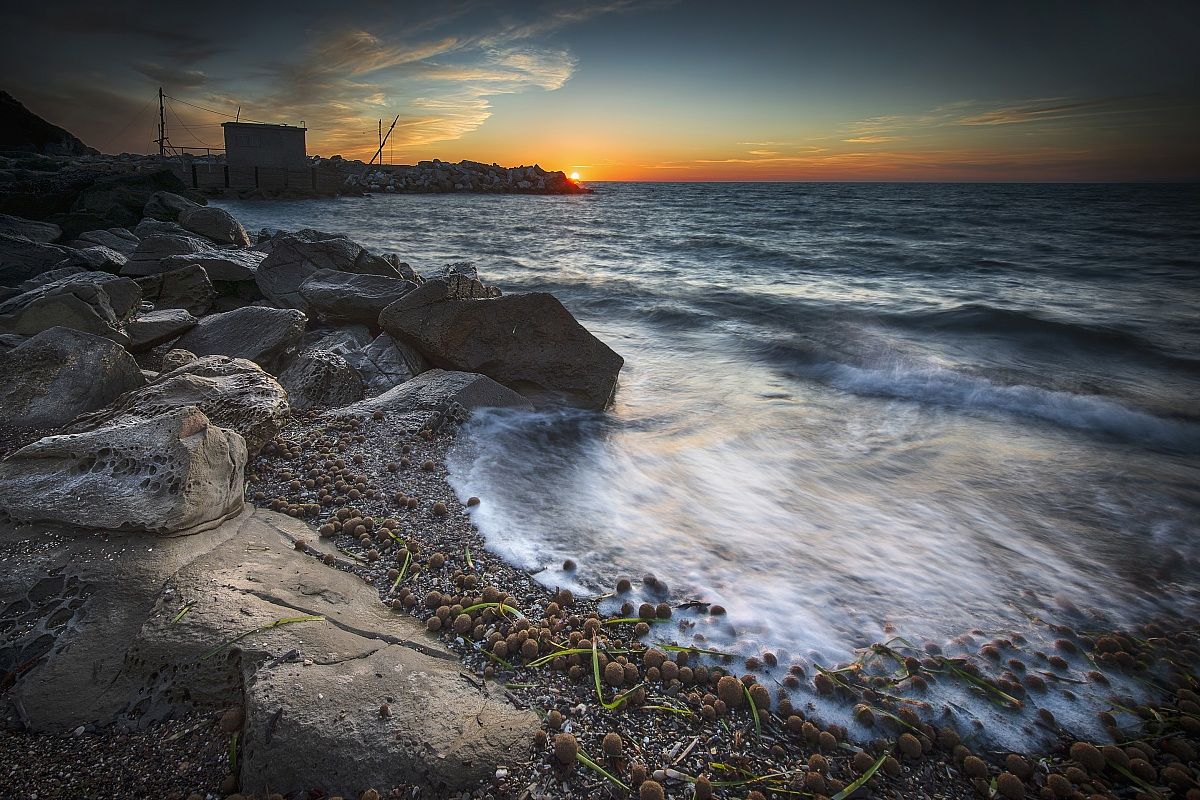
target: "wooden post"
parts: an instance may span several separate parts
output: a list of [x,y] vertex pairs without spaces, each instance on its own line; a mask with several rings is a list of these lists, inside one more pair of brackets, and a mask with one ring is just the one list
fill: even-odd
[[228,189],[230,185],[229,166],[225,165],[223,169],[224,179],[224,187]]

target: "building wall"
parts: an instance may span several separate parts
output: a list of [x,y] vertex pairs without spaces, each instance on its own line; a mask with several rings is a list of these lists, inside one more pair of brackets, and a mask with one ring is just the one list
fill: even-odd
[[305,138],[305,129],[279,126],[233,123],[225,123],[224,130],[227,163],[232,166],[250,166],[295,168],[307,166]]

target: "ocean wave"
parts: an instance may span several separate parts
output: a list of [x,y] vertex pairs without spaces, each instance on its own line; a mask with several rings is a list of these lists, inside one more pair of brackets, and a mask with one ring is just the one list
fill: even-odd
[[983,378],[961,374],[944,368],[897,365],[875,368],[842,363],[826,363],[813,367],[811,372],[831,386],[854,394],[898,399],[971,411],[996,412],[1039,419],[1063,427],[1100,434],[1133,443],[1175,451],[1200,452],[1200,426],[1194,423],[1162,417],[1126,406],[1106,397],[1052,390],[1028,385],[1002,385]]

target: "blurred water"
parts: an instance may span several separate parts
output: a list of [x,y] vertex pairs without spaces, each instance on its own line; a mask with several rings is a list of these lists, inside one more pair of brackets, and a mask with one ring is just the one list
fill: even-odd
[[[562,409],[479,414],[449,465],[457,491],[484,499],[475,518],[492,548],[553,584],[600,593],[622,576],[654,571],[679,599],[700,598],[725,604],[729,617],[696,622],[709,645],[829,663],[895,633],[941,643],[966,630],[1033,632],[1027,614],[1077,613],[1117,626],[1159,615],[1195,616],[1200,600],[1200,189],[1192,186],[743,184],[602,184],[595,195],[579,197],[398,196],[276,204],[226,203],[248,227],[317,228],[345,233],[371,248],[399,253],[421,270],[465,258],[504,290],[549,289],[626,360],[614,409],[602,415]],[[580,564],[570,576],[557,567],[568,556]]]

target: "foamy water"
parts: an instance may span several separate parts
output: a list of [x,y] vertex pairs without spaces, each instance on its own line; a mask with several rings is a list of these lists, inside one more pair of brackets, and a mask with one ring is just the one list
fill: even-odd
[[[704,185],[678,186],[610,185],[581,198],[411,197],[228,206],[251,227],[314,227],[344,232],[371,248],[400,253],[421,270],[467,258],[504,290],[548,289],[627,360],[614,408],[605,415],[562,409],[477,414],[451,458],[452,481],[460,494],[484,499],[474,516],[492,549],[552,584],[597,594],[611,589],[617,578],[652,572],[669,584],[672,599],[720,602],[730,613],[720,620],[694,615],[695,629],[656,628],[665,637],[750,655],[770,649],[781,661],[832,664],[854,658],[854,650],[896,635],[961,651],[950,639],[975,628],[987,638],[1019,631],[1036,646],[1048,638],[1030,615],[1083,628],[1132,624],[1159,616],[1195,617],[1200,604],[1200,360],[1198,193],[1194,187]],[[1028,740],[1028,717],[1003,713],[948,685],[929,699],[983,719],[1009,747]],[[1070,703],[1051,693],[1037,699],[1082,733],[1090,728],[1104,692],[1092,697]],[[566,557],[580,564],[573,574],[560,571]]]

